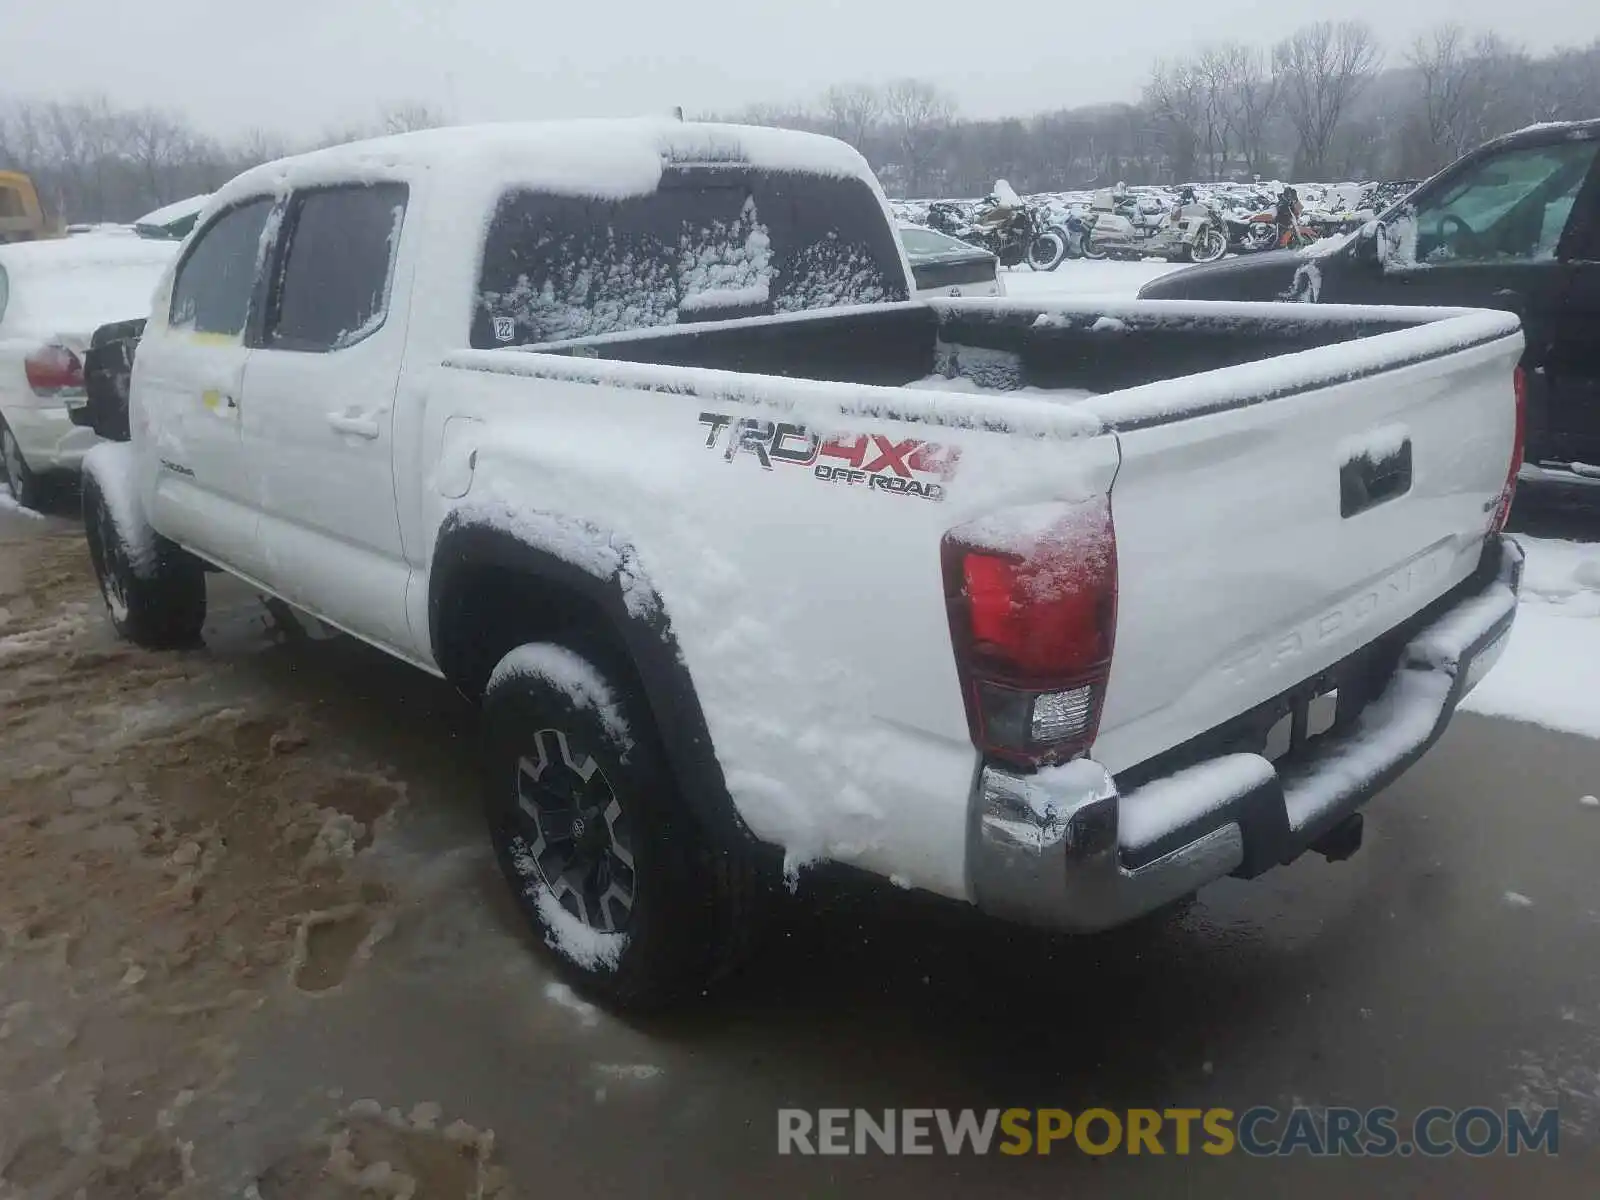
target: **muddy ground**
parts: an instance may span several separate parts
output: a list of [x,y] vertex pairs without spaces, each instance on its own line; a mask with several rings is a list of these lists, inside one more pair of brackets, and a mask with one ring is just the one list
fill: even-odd
[[[1577,801],[1600,790],[1600,755],[1594,742],[1465,715],[1425,763],[1372,805],[1368,848],[1346,865],[1307,859],[1255,883],[1218,885],[1179,918],[1091,939],[1058,939],[992,924],[961,907],[824,872],[791,901],[768,953],[727,993],[675,1018],[626,1025],[592,1009],[548,974],[505,896],[477,823],[474,714],[444,686],[349,641],[280,628],[242,588],[215,583],[204,649],[157,656],[117,643],[104,620],[80,539],[67,522],[0,521],[0,1197],[508,1197],[514,1195],[1058,1195],[1154,1189],[1151,1194],[1496,1195],[1531,1186],[1548,1196],[1593,1195],[1600,1111],[1600,814]],[[1337,1162],[1224,1159],[780,1159],[774,1113],[780,1107],[1183,1105],[1560,1105],[1563,1149],[1557,1159]]]

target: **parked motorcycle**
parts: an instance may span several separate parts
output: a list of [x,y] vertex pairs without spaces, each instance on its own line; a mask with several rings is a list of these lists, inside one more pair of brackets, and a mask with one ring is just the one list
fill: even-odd
[[1165,214],[1146,213],[1127,197],[1118,197],[1108,189],[1095,193],[1093,204],[1095,221],[1089,244],[1103,256],[1125,259],[1137,259],[1149,256],[1161,257],[1171,261],[1206,263],[1220,259],[1228,250],[1228,238],[1217,215],[1209,206],[1192,200]]
[[1035,270],[1054,270],[1067,253],[1067,238],[1058,227],[1045,223],[1037,213],[1021,200],[1004,180],[996,181],[996,190],[965,229],[950,231],[953,236],[994,253],[1003,267],[1015,267],[1025,262]]
[[1086,257],[1103,257],[1103,253],[1091,250],[1090,245],[1094,218],[1076,211],[1068,211],[1063,219],[1052,226],[1059,234],[1063,242],[1066,258],[1075,260]]
[[929,227],[951,236],[960,237],[962,232],[970,227],[963,204],[955,201],[940,200],[929,203],[927,213],[927,223]]

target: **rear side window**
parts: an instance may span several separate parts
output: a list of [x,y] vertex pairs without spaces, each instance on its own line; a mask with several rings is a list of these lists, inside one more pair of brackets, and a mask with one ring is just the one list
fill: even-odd
[[263,344],[268,348],[321,352],[340,350],[376,333],[386,319],[394,260],[409,193],[404,184],[385,183],[321,189],[302,193],[292,202],[286,221],[286,250],[268,303]]
[[906,283],[895,237],[874,193],[861,180],[733,169],[697,168],[668,172],[652,195],[613,200],[515,190],[502,197],[487,232],[471,344],[478,348],[536,343],[691,322],[907,299]]
[[261,258],[263,234],[272,203],[264,197],[231,209],[207,228],[186,255],[175,276],[169,319],[171,327],[202,333],[241,335],[244,330]]

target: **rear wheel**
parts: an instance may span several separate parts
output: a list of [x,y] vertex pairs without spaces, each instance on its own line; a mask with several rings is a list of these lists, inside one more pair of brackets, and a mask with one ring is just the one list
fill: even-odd
[[1247,250],[1261,251],[1273,248],[1277,242],[1278,232],[1275,224],[1263,222],[1252,222],[1243,237],[1243,245]]
[[713,856],[705,836],[679,795],[648,709],[628,670],[602,648],[583,651],[549,642],[524,645],[505,655],[491,676],[483,705],[488,739],[484,805],[496,856],[519,907],[560,968],[581,989],[614,1009],[644,1011],[665,1007],[701,991],[717,976],[729,949],[745,946],[755,912],[755,874],[729,868],[736,855]]
[[31,509],[38,507],[41,499],[41,488],[39,479],[27,465],[16,437],[4,420],[0,417],[0,488],[19,506]]
[[1084,258],[1092,260],[1102,260],[1107,257],[1105,248],[1103,244],[1095,244],[1092,235],[1084,238],[1082,245]]
[[113,626],[121,636],[138,645],[152,649],[182,648],[197,643],[205,620],[206,598],[204,570],[199,561],[143,524],[137,514],[121,512],[109,502],[99,482],[92,473],[84,473],[83,494],[85,532],[96,577]]

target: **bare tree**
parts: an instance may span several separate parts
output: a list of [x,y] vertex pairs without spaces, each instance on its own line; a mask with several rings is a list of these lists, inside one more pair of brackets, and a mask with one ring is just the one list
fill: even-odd
[[875,87],[865,82],[831,86],[822,98],[822,107],[830,133],[861,150],[866,146],[868,136],[881,117],[884,107],[883,97]]
[[920,192],[937,152],[940,141],[954,114],[954,103],[943,91],[930,82],[913,78],[903,78],[888,84],[883,93],[884,108],[911,194]]
[[287,156],[292,152],[291,147],[283,138],[276,134],[258,127],[248,131],[237,145],[237,156],[247,163],[254,164],[270,162]]
[[1207,102],[1204,82],[1191,63],[1179,60],[1157,63],[1144,94],[1144,102],[1156,124],[1176,178],[1180,180],[1196,177],[1201,148],[1207,135]]
[[1406,59],[1417,72],[1420,80],[1419,113],[1429,158],[1420,164],[1429,172],[1459,157],[1471,145],[1477,123],[1475,110],[1480,100],[1480,79],[1465,30],[1458,23],[1448,22],[1437,26],[1416,38],[1406,53]]
[[381,111],[379,123],[384,133],[395,134],[440,127],[450,123],[442,111],[424,102],[410,101],[388,105]]
[[1266,174],[1268,165],[1268,142],[1274,123],[1277,82],[1270,70],[1266,54],[1256,47],[1241,43],[1228,43],[1218,49],[1229,128],[1247,169],[1251,174]]
[[1348,109],[1375,74],[1383,56],[1370,26],[1358,21],[1323,22],[1307,25],[1274,47],[1274,70],[1282,100],[1298,136],[1297,174],[1314,179],[1326,173],[1330,148]]
[[174,170],[195,157],[194,136],[178,120],[157,110],[149,108],[124,114],[121,120],[123,151],[140,172],[148,203],[154,208],[168,198],[164,194],[166,180]]
[[1204,47],[1194,60],[1193,71],[1201,91],[1206,177],[1215,180],[1225,173],[1231,148],[1237,141],[1234,118],[1234,107],[1230,93],[1231,73],[1230,53],[1226,46]]
[[1540,63],[1532,78],[1531,94],[1537,119],[1546,120],[1579,119],[1600,113],[1600,38],[1586,48],[1571,48],[1558,50]]

